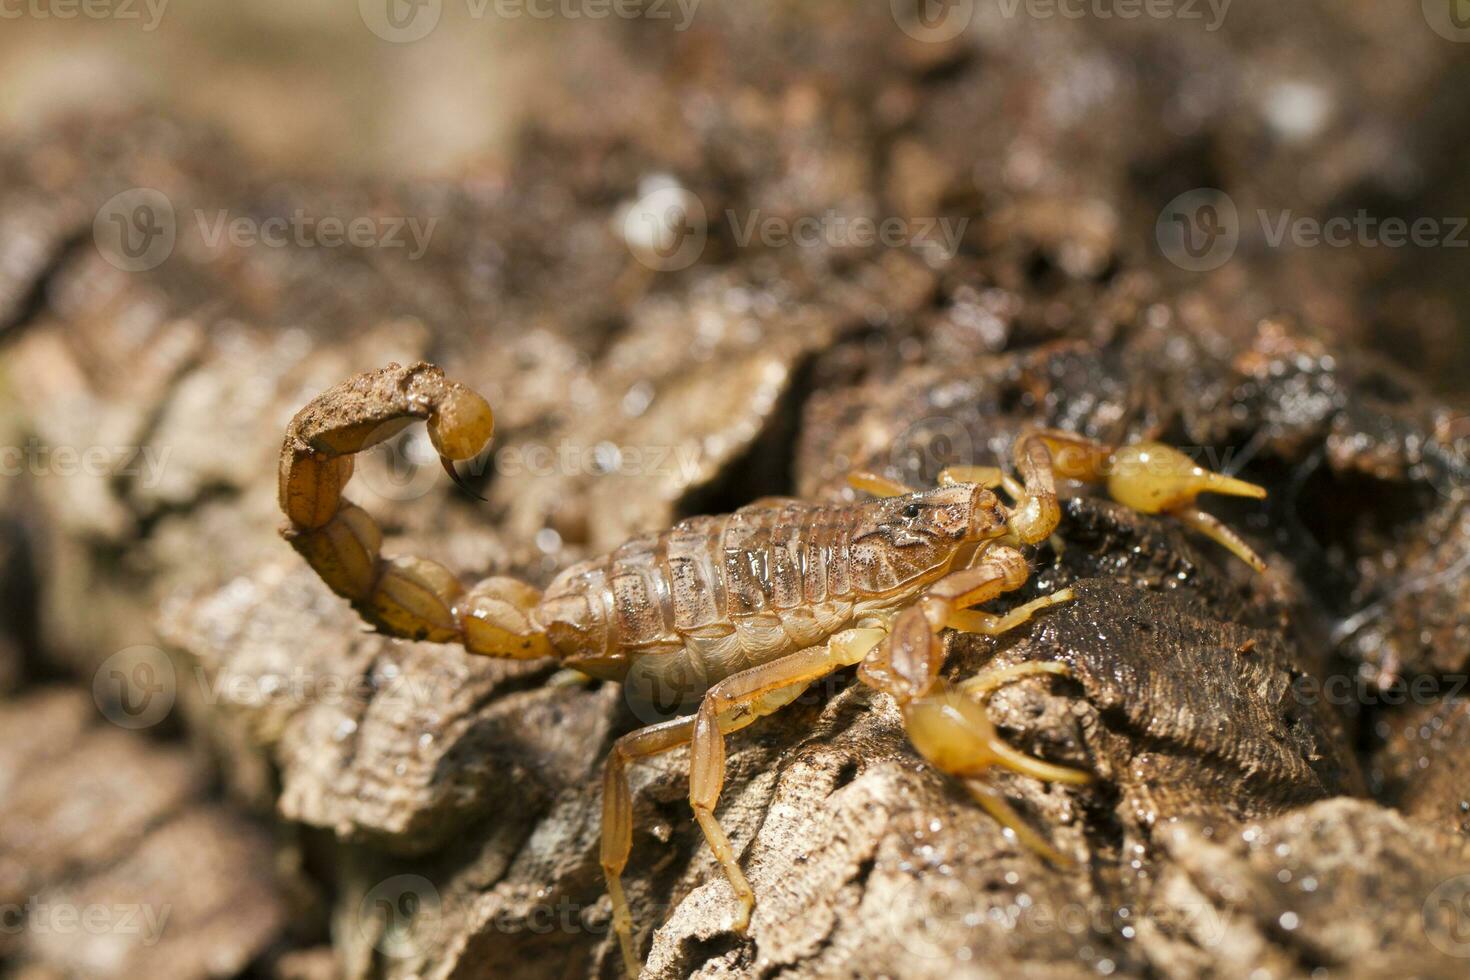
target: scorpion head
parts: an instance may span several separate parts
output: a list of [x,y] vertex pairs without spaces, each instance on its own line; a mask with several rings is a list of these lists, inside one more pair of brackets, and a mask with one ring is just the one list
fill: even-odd
[[968,546],[1004,535],[1008,531],[1006,514],[997,496],[985,488],[971,484],[955,484],[924,491],[876,500],[862,505],[851,539],[854,583],[860,590],[872,594],[885,594],[949,568],[960,551]]

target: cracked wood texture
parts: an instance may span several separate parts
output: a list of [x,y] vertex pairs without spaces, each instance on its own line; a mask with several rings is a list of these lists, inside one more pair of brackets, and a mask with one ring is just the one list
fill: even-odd
[[[1028,659],[1065,662],[1074,678],[1024,681],[993,696],[990,714],[1017,747],[1098,774],[1092,786],[1063,789],[1000,773],[994,782],[1075,865],[1053,868],[1026,851],[907,745],[894,704],[840,674],[731,739],[720,814],[758,898],[748,936],[731,933],[732,896],[689,813],[685,750],[633,767],[634,847],[625,881],[650,977],[1463,977],[1470,874],[1467,551],[1464,294],[1452,251],[1419,257],[1365,246],[1273,251],[1249,240],[1217,271],[1187,274],[1159,254],[1154,221],[1168,200],[1196,186],[1226,189],[1244,212],[1466,214],[1466,53],[1380,0],[1238,0],[1219,32],[1136,22],[978,18],[970,31],[941,43],[899,31],[887,4],[710,4],[685,33],[639,25],[569,27],[523,99],[518,134],[456,179],[308,178],[170,113],[85,114],[37,128],[0,148],[0,312],[5,444],[25,464],[0,486],[0,975],[7,977],[541,978],[621,975],[598,858],[600,762],[613,738],[655,718],[613,685],[552,683],[554,664],[494,662],[370,634],[277,537],[274,458],[291,414],[319,391],[359,371],[426,357],[488,396],[500,425],[493,452],[465,468],[485,503],[451,489],[416,431],[362,458],[348,495],[384,523],[386,552],[431,555],[467,578],[510,573],[543,585],[561,568],[688,514],[724,511],[770,493],[838,501],[853,467],[925,485],[947,464],[1003,461],[1026,426],[1059,426],[1112,442],[1157,437],[1269,487],[1266,503],[1210,502],[1273,566],[1264,578],[1179,526],[1067,486],[1061,542],[1034,550],[1032,581],[996,608],[1072,585],[1078,598],[1004,638],[950,637],[952,677]],[[403,249],[242,246],[206,235],[196,215],[289,216],[296,213],[436,218],[422,257]],[[661,174],[699,197],[710,222],[698,260],[679,270],[650,270],[621,237],[628,210]],[[93,241],[97,208],[137,185],[164,192],[179,224],[172,254],[150,271],[123,271]],[[827,215],[950,219],[956,247],[744,240],[748,221]],[[1280,116],[1304,91],[1328,107],[1306,130]],[[56,910],[101,910],[98,928],[69,927]],[[62,447],[102,461],[67,465]]]

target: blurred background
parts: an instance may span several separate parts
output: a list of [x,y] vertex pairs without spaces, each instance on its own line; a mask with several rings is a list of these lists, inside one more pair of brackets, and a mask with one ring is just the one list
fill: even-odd
[[[1136,349],[1043,371],[956,415],[976,463],[1004,456],[1009,429],[986,430],[998,414],[1032,412],[1103,438],[1152,430],[1234,447],[1294,494],[1349,472],[1299,524],[1319,541],[1300,563],[1305,648],[1370,683],[1461,667],[1470,622],[1459,587],[1459,510],[1391,510],[1464,489],[1470,330],[1470,4],[1456,0],[361,0],[0,0],[0,942],[0,977],[614,976],[591,819],[600,746],[638,720],[607,690],[538,691],[544,668],[447,660],[441,650],[368,636],[276,537],[275,452],[291,414],[326,386],[396,358],[440,361],[495,404],[503,451],[470,470],[486,504],[450,492],[413,434],[364,462],[353,492],[385,524],[391,548],[434,554],[465,575],[507,571],[543,584],[557,569],[687,514],[732,508],[769,492],[838,497],[845,468],[874,459],[905,479],[932,478],[935,459],[889,449],[912,437],[909,391],[973,395],[951,372],[1022,350]],[[1409,794],[1421,757],[1394,740],[1429,723],[1418,714],[1389,730],[1355,706],[1344,714],[1368,793],[1462,834],[1458,774]],[[674,777],[646,817],[683,860],[657,866],[644,901],[684,897],[699,879]],[[1111,936],[1066,952],[1066,970],[1184,977],[1194,968]],[[655,965],[664,976],[760,973],[691,925]],[[577,928],[539,929],[547,894],[570,901]],[[1296,560],[1302,539],[1259,520],[1249,531]],[[1367,352],[1382,368],[1339,382],[1340,351]],[[1429,445],[1457,447],[1447,470],[1424,471]],[[1251,399],[1208,378],[1254,377]],[[889,973],[945,976],[950,960]],[[1307,954],[1279,975],[1314,975]],[[1256,960],[1211,960],[1222,976]]]

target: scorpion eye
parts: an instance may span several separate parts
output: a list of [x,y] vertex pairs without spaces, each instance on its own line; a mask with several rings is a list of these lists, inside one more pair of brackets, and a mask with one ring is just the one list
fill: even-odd
[[903,517],[911,519],[916,518],[921,514],[921,507],[915,503],[911,503],[903,508],[902,513]]

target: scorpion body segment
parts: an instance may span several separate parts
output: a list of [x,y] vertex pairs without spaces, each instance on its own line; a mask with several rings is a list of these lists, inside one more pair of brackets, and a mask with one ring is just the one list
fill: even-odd
[[288,426],[280,463],[280,504],[289,522],[282,533],[331,589],[351,602],[365,620],[392,636],[459,644],[471,653],[511,659],[554,657],[588,675],[625,684],[630,698],[692,699],[693,713],[636,730],[614,741],[604,770],[602,862],[612,903],[614,929],[629,973],[641,969],[621,879],[632,845],[632,800],[626,769],[634,761],[689,746],[691,809],[738,899],[733,928],[745,930],[755,898],[714,812],[724,779],[725,736],[788,704],[817,678],[857,664],[859,680],[896,701],[909,739],[922,757],[957,780],[1028,848],[1056,863],[1066,861],[985,782],[993,765],[1050,782],[1085,784],[1089,774],[1025,755],[1008,745],[990,725],[983,701],[996,687],[1027,677],[1067,674],[1061,663],[1027,662],[989,670],[956,685],[943,678],[945,629],[999,636],[1073,597],[1067,588],[996,614],[974,608],[1026,583],[1030,570],[1021,548],[1052,538],[1061,518],[1053,475],[1106,484],[1115,499],[1142,512],[1171,515],[1216,540],[1259,571],[1266,566],[1237,534],[1193,505],[1203,491],[1262,497],[1262,488],[1203,470],[1169,447],[1149,442],[1117,450],[1066,432],[1045,429],[1022,436],[1014,446],[1015,477],[995,467],[953,467],[940,475],[940,487],[917,492],[878,475],[855,474],[850,482],[878,499],[825,506],[786,498],[762,499],[730,515],[694,517],[562,571],[544,593],[513,578],[490,577],[466,589],[447,568],[425,558],[381,556],[382,532],[368,514],[342,497],[354,456],[422,419],[446,467],[482,452],[494,430],[491,408],[479,395],[421,363],[369,372],[330,389],[304,407]]
[[[892,499],[828,507],[785,498],[763,501],[728,515],[692,517],[661,533],[636,538],[605,557],[575,565],[557,577],[531,615],[569,665],[593,676],[628,683],[658,683],[664,696],[685,677],[714,682],[813,645],[863,621],[889,616],[948,570],[973,542],[1002,533],[1007,525],[998,498],[985,488],[959,484]],[[699,695],[704,690],[685,690],[675,695]]]

